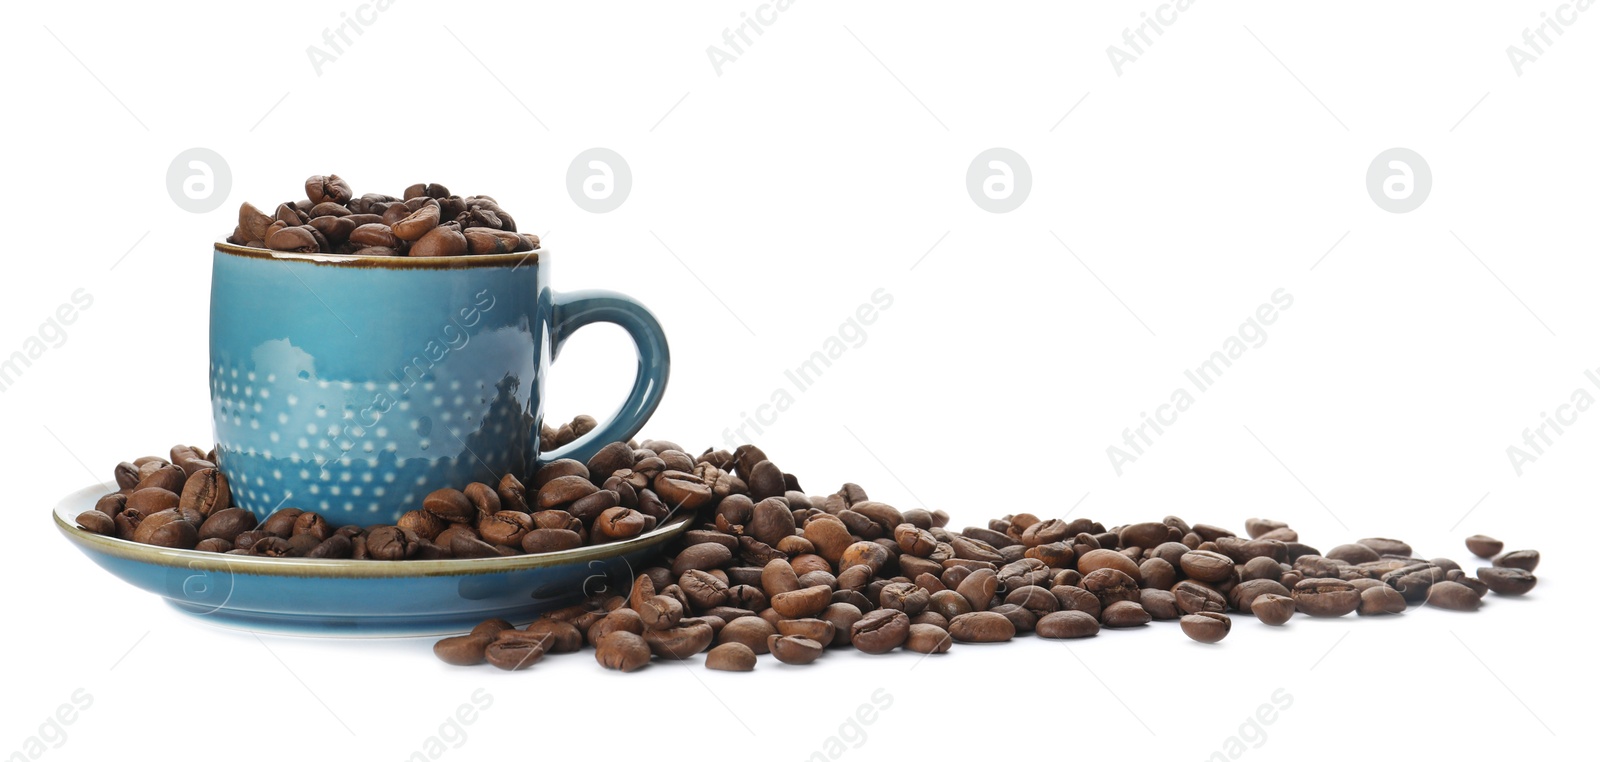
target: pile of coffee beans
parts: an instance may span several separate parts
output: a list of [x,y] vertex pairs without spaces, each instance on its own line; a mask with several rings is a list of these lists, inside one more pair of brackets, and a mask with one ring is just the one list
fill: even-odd
[[[402,515],[396,525],[333,527],[321,514],[292,507],[281,508],[259,523],[252,512],[233,506],[227,478],[215,464],[215,453],[182,444],[171,448],[168,459],[152,455],[118,465],[114,475],[120,490],[100,497],[95,507],[76,516],[77,524],[90,532],[158,546],[252,556],[395,560],[493,557],[556,551],[629,539],[650,531],[678,511],[694,512],[712,493],[700,494],[693,483],[696,464],[685,453],[668,451],[653,460],[635,459],[628,444],[618,443],[600,453],[609,458],[625,452],[630,468],[606,470],[607,479],[592,482],[587,464],[561,460],[540,471],[530,486],[508,473],[496,485],[474,482],[462,489],[442,488],[427,495],[421,508]],[[591,416],[579,416],[557,428],[543,427],[541,449],[555,449],[593,430],[597,423]],[[745,489],[735,476],[721,480],[723,492]]]
[[374,192],[355,197],[350,185],[337,175],[313,175],[304,182],[306,198],[280,203],[270,215],[247,202],[241,205],[237,226],[227,240],[231,244],[280,251],[371,256],[401,256],[430,257],[528,252],[539,248],[539,236],[517,232],[515,220],[491,197],[483,195],[460,197],[438,183],[419,183],[408,187],[400,198]]
[[[525,669],[549,654],[592,648],[605,668],[632,672],[660,659],[682,660],[703,652],[710,669],[748,671],[766,654],[785,664],[810,664],[835,647],[880,654],[902,649],[925,654],[945,653],[957,643],[997,643],[1025,634],[1060,640],[1167,620],[1197,643],[1216,643],[1229,635],[1233,616],[1248,614],[1269,625],[1283,625],[1295,617],[1377,616],[1403,613],[1414,603],[1454,611],[1477,611],[1487,594],[1521,596],[1535,588],[1538,551],[1504,551],[1503,542],[1479,534],[1465,540],[1471,554],[1492,562],[1470,574],[1450,558],[1422,558],[1400,539],[1369,538],[1319,551],[1283,522],[1249,518],[1244,534],[1175,517],[1109,527],[1087,518],[1063,519],[1018,512],[952,532],[944,510],[902,509],[869,498],[862,487],[849,482],[827,495],[811,494],[753,445],[692,455],[672,441],[612,442],[586,462],[556,459],[523,481],[509,474],[498,483],[437,490],[394,526],[332,527],[318,514],[285,507],[258,525],[252,513],[230,506],[228,488],[212,454],[187,446],[117,466],[118,490],[77,519],[89,531],[147,543],[236,554],[391,560],[482,557],[551,551],[635,537],[674,515],[688,515],[694,524],[622,590],[547,613],[522,629],[498,618],[436,643],[435,654],[449,664]],[[543,431],[547,450],[593,430],[594,419],[584,416]]]
[[[632,672],[660,659],[682,660],[703,652],[707,669],[749,671],[763,654],[786,664],[811,664],[831,649],[849,647],[874,655],[901,649],[926,654],[945,653],[957,643],[1000,643],[1026,633],[1053,639],[1090,637],[1104,628],[1134,628],[1171,619],[1194,642],[1215,643],[1229,635],[1233,616],[1250,615],[1269,625],[1284,625],[1296,615],[1322,617],[1398,615],[1414,603],[1455,611],[1476,611],[1486,594],[1521,595],[1534,588],[1538,551],[1504,552],[1501,542],[1479,535],[1466,540],[1472,554],[1494,561],[1470,574],[1449,558],[1420,559],[1405,541],[1373,537],[1319,552],[1282,521],[1249,519],[1243,537],[1217,525],[1191,524],[1176,516],[1108,528],[1085,517],[1069,520],[1017,512],[955,532],[944,511],[904,510],[870,499],[860,486],[848,483],[829,495],[809,494],[753,445],[733,450],[707,450],[694,459],[694,468],[659,473],[662,495],[696,510],[696,525],[668,548],[662,562],[639,573],[629,588],[548,613],[521,629],[497,618],[434,645],[437,657],[452,665],[490,664],[505,669],[526,669],[550,653],[577,652],[586,642],[604,668]],[[681,463],[684,449],[667,440],[611,445],[587,464],[557,461],[533,476],[534,483],[585,476],[588,484],[613,488],[616,477],[654,468],[657,461]]]

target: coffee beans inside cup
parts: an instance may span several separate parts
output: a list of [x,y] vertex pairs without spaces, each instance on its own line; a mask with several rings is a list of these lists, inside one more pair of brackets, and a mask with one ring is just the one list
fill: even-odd
[[337,175],[313,175],[304,182],[305,198],[279,203],[270,214],[245,201],[240,207],[237,225],[226,242],[253,248],[291,252],[370,256],[440,257],[528,252],[540,248],[539,236],[518,232],[515,220],[490,195],[457,196],[438,183],[419,183],[406,188],[400,197],[371,192],[356,197],[349,183]]

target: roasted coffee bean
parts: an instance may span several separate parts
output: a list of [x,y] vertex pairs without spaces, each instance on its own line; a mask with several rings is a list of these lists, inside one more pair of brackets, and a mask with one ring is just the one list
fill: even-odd
[[257,526],[257,519],[253,513],[240,508],[224,508],[211,513],[199,528],[199,540],[219,538],[233,543],[240,534]]
[[863,617],[861,609],[851,603],[836,602],[832,603],[816,617],[834,625],[835,633],[832,645],[837,646],[850,645],[853,641],[853,625]]
[[1176,598],[1170,591],[1150,588],[1145,588],[1140,591],[1140,604],[1155,621],[1168,621],[1182,617],[1184,613],[1178,608]]
[[850,632],[851,643],[859,650],[871,654],[879,654],[886,653],[903,644],[909,635],[910,623],[906,613],[890,609],[878,609],[868,613],[851,625]]
[[1296,610],[1295,601],[1289,596],[1269,593],[1258,596],[1250,603],[1250,611],[1262,622],[1269,625],[1281,625],[1287,623],[1292,617]]
[[1185,615],[1180,620],[1180,628],[1190,639],[1203,643],[1209,644],[1218,642],[1225,638],[1231,629],[1231,620],[1227,615],[1214,612],[1203,612],[1195,614]]
[[769,637],[779,631],[774,625],[761,617],[752,615],[738,617],[726,623],[717,635],[717,642],[722,643],[739,643],[748,647],[757,654],[766,654],[768,649],[767,642]]
[[819,613],[828,606],[831,601],[833,590],[825,586],[814,586],[772,596],[770,603],[773,609],[779,614],[788,618],[807,618]]
[[1085,611],[1069,610],[1049,613],[1037,620],[1034,631],[1041,637],[1053,639],[1068,639],[1095,636],[1099,631],[1100,625],[1096,617]]
[[1137,601],[1139,597],[1139,585],[1129,574],[1114,568],[1104,567],[1084,575],[1082,587],[1097,597],[1103,608],[1117,602]]
[[231,499],[227,479],[219,469],[213,467],[201,469],[189,475],[182,489],[179,506],[199,511],[202,516],[208,517],[216,511],[229,508]]
[[1194,550],[1186,553],[1180,558],[1180,567],[1190,578],[1204,582],[1219,582],[1229,578],[1234,572],[1234,561],[1221,553],[1201,550]]
[[1362,616],[1404,613],[1407,607],[1407,603],[1404,597],[1396,590],[1380,583],[1360,590],[1360,601],[1357,613]]
[[111,536],[116,534],[116,527],[114,519],[109,515],[98,510],[90,510],[80,513],[76,518],[77,524],[88,531],[97,534]]
[[1309,615],[1319,617],[1334,617],[1343,616],[1357,610],[1360,604],[1360,593],[1348,582],[1338,579],[1322,578],[1304,579],[1295,585],[1292,594],[1298,610]]
[[911,623],[903,646],[908,650],[925,654],[938,654],[948,652],[953,645],[953,640],[949,632],[944,628],[929,623]]
[[433,647],[434,654],[445,663],[457,666],[469,666],[484,663],[488,645],[495,640],[497,633],[475,633],[447,638],[437,641]]
[[709,650],[706,657],[705,666],[709,669],[724,671],[737,671],[746,672],[754,669],[757,662],[757,655],[750,647],[740,642],[725,642]]
[[1003,642],[1011,639],[1016,635],[1016,628],[1010,620],[1001,614],[991,611],[977,611],[960,615],[949,621],[949,633],[957,642],[982,643]]
[[653,654],[662,658],[685,659],[706,649],[710,644],[715,634],[713,629],[707,624],[701,622],[663,629],[645,629],[644,638]]
[[1494,538],[1479,534],[1468,537],[1465,542],[1468,549],[1472,554],[1480,558],[1491,559],[1502,551],[1504,547],[1504,543]]
[[371,558],[381,560],[401,560],[415,555],[419,538],[411,532],[392,526],[375,528],[367,535],[366,542],[367,553]]
[[822,655],[824,648],[822,644],[809,638],[793,635],[774,634],[769,636],[767,646],[770,653],[782,663],[794,665],[810,664]]
[[592,530],[601,541],[610,542],[630,539],[645,532],[649,520],[643,513],[629,508],[618,506],[604,510],[595,521]]
[[572,622],[549,618],[541,618],[524,627],[524,632],[546,638],[543,642],[545,649],[548,653],[568,653],[580,650],[584,642],[584,635]]
[[1427,605],[1448,610],[1459,611],[1473,611],[1480,607],[1482,602],[1480,597],[1472,588],[1456,582],[1444,581],[1431,585],[1428,590],[1425,601]]
[[1521,550],[1508,552],[1494,559],[1492,566],[1506,568],[1515,568],[1530,572],[1534,572],[1540,561],[1540,553],[1536,550]]
[[1412,547],[1403,541],[1386,538],[1367,538],[1356,541],[1359,545],[1363,545],[1375,551],[1381,556],[1392,556],[1409,557],[1413,555]]
[[596,647],[596,659],[603,668],[630,672],[640,669],[649,663],[652,653],[651,646],[638,634],[623,630],[612,632],[601,638]]
[[1061,610],[1076,610],[1084,612],[1098,620],[1102,607],[1097,596],[1082,588],[1071,585],[1058,585],[1051,588],[1051,592],[1057,599]]
[[1522,595],[1532,590],[1537,582],[1537,577],[1527,570],[1513,567],[1479,567],[1476,572],[1477,579],[1494,592],[1501,595]]
[[[885,608],[903,611],[912,618],[926,609],[931,599],[929,592],[911,582],[890,583],[881,590],[879,598],[880,605]],[[1040,588],[1041,593],[1053,603],[1054,598]]]
[[1151,615],[1136,601],[1123,600],[1110,603],[1101,613],[1101,621],[1104,626],[1112,628],[1122,628],[1142,626],[1152,621]]

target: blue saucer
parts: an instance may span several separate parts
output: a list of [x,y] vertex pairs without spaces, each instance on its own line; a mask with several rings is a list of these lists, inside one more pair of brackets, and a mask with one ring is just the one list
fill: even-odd
[[416,636],[462,632],[491,617],[527,622],[540,612],[576,603],[589,595],[610,590],[625,594],[633,575],[659,553],[661,546],[690,527],[687,514],[629,541],[555,552],[499,558],[392,561],[253,557],[164,548],[94,534],[77,526],[75,516],[93,507],[106,488],[96,484],[67,495],[54,507],[53,518],[59,530],[95,563],[134,587],[160,595],[176,609],[225,627],[313,636]]

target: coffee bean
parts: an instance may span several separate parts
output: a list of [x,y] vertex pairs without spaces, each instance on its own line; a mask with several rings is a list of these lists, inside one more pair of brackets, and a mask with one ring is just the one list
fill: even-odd
[[827,645],[833,642],[837,630],[833,623],[822,619],[810,618],[780,620],[777,624],[777,631],[783,635],[792,635],[808,638],[822,644]]
[[180,506],[197,510],[206,518],[216,511],[226,509],[230,506],[231,498],[227,480],[219,469],[212,467],[199,470],[188,476],[180,496]]
[[779,614],[788,618],[805,618],[819,613],[829,605],[833,591],[825,586],[814,586],[799,590],[777,594],[771,598],[771,606]]
[[523,631],[531,635],[543,638],[541,642],[548,653],[568,653],[580,650],[584,642],[584,635],[573,623],[556,619],[542,618],[530,623]]
[[519,629],[507,629],[498,633],[487,647],[483,648],[483,660],[508,671],[530,668],[546,655],[546,643],[550,636],[536,632],[524,632]]
[[706,655],[705,666],[709,669],[724,671],[735,671],[746,672],[754,669],[757,662],[757,654],[748,646],[739,642],[726,642],[711,649]]
[[1224,614],[1213,612],[1203,612],[1183,616],[1180,620],[1180,628],[1190,639],[1203,643],[1211,644],[1219,642],[1226,637],[1231,628],[1231,619]]
[[1503,550],[1504,544],[1500,540],[1484,535],[1479,534],[1468,537],[1465,542],[1468,549],[1472,554],[1480,558],[1491,559]]
[[1477,579],[1497,594],[1517,596],[1525,594],[1533,589],[1537,582],[1537,577],[1527,570],[1513,567],[1479,567],[1476,572]]
[[1053,639],[1067,639],[1095,636],[1101,627],[1096,617],[1085,611],[1068,610],[1049,613],[1037,620],[1034,631],[1041,637]]
[[1258,596],[1250,603],[1250,611],[1262,622],[1269,625],[1281,625],[1286,623],[1291,619],[1297,608],[1295,602],[1290,596],[1269,593]]
[[1155,621],[1168,621],[1179,618],[1183,615],[1177,604],[1176,598],[1170,591],[1150,588],[1140,589],[1140,604]]
[[1098,569],[1084,576],[1082,587],[1096,596],[1103,608],[1118,602],[1137,601],[1139,597],[1138,584],[1133,578],[1121,570],[1107,567]]
[[1494,559],[1492,564],[1496,567],[1520,569],[1529,572],[1534,572],[1540,561],[1540,553],[1536,550],[1521,550],[1508,552]]
[[1230,577],[1234,571],[1234,561],[1221,553],[1209,551],[1195,550],[1185,553],[1180,559],[1180,567],[1190,578],[1204,582],[1219,582]]
[[977,611],[960,615],[950,620],[949,633],[956,641],[972,643],[983,643],[1002,642],[1012,639],[1016,633],[1016,629],[1012,622],[1003,615],[990,611]]
[[663,658],[685,659],[704,650],[710,645],[715,633],[709,625],[704,623],[695,623],[664,629],[646,629],[644,637],[652,653]]
[[1151,615],[1137,602],[1124,600],[1113,602],[1106,606],[1101,615],[1101,621],[1104,626],[1112,628],[1122,628],[1142,626],[1149,623],[1152,619]]
[[1362,616],[1404,613],[1407,607],[1407,601],[1397,590],[1381,584],[1360,590],[1360,601],[1357,613]]
[[1366,546],[1381,555],[1408,557],[1414,555],[1411,546],[1403,541],[1386,538],[1367,538],[1356,541],[1358,544]]
[[476,633],[446,638],[436,642],[433,648],[434,654],[445,663],[457,666],[469,666],[484,663],[488,645],[495,640],[496,633]]
[[1426,600],[1427,605],[1448,610],[1459,611],[1473,611],[1481,606],[1481,599],[1471,588],[1456,582],[1444,581],[1432,585],[1428,590]]
[[1348,582],[1338,579],[1322,578],[1304,579],[1295,585],[1291,594],[1298,610],[1309,615],[1319,617],[1334,617],[1343,616],[1356,610],[1361,602],[1360,593]]
[[834,625],[835,631],[834,639],[831,645],[838,646],[848,645],[852,643],[853,625],[863,617],[862,610],[853,604],[834,601],[816,617]]
[[878,609],[868,613],[850,626],[851,643],[859,650],[871,654],[879,654],[886,653],[903,644],[909,635],[910,622],[908,616],[903,612],[890,609]]
[[1226,610],[1227,604],[1225,597],[1215,589],[1194,581],[1184,580],[1174,586],[1171,591],[1175,597],[1179,609],[1187,614],[1199,613],[1203,611],[1222,612]]
[[[911,618],[919,614],[928,606],[931,599],[929,592],[914,584],[907,582],[887,584],[880,593],[879,599],[881,607],[903,611]],[[1041,593],[1054,603],[1054,598],[1040,588]]]
[[79,514],[75,519],[78,525],[90,532],[97,534],[110,536],[115,534],[116,529],[115,522],[112,517],[98,510],[90,510]]
[[619,630],[610,633],[600,639],[596,647],[596,660],[604,668],[629,672],[635,671],[647,665],[651,659],[652,650],[645,640],[638,634],[624,630]]
[[943,628],[929,623],[911,623],[903,646],[908,650],[925,654],[938,654],[948,652],[954,643],[950,633]]
[[525,534],[520,544],[524,552],[532,554],[537,553],[557,552],[578,547],[583,544],[583,538],[577,532],[565,529],[532,529]]
[[223,508],[212,513],[199,527],[199,537],[202,541],[217,538],[223,539],[233,543],[240,534],[257,526],[257,520],[253,513],[240,508]]
[[[980,569],[971,573],[956,586],[956,592],[965,599],[971,611],[979,611],[987,609],[998,588],[999,582],[996,573],[989,569]],[[963,612],[939,611],[943,615],[952,620]]]
[[802,636],[774,634],[768,637],[768,649],[776,659],[786,664],[798,665],[809,664],[821,656],[824,649],[822,645],[816,641]]

